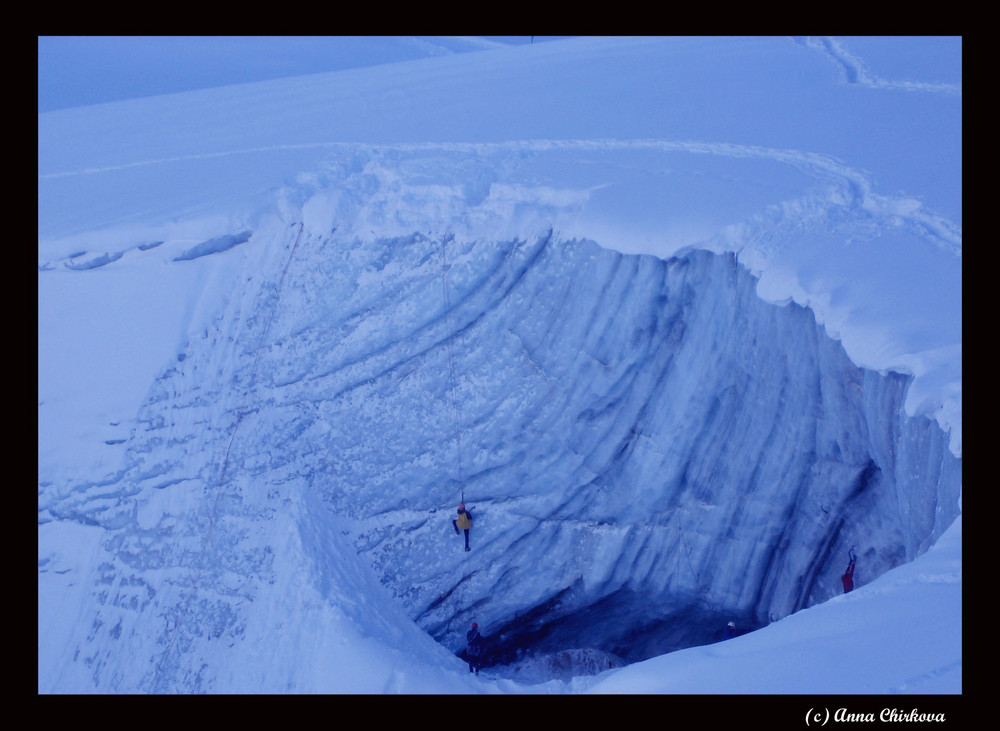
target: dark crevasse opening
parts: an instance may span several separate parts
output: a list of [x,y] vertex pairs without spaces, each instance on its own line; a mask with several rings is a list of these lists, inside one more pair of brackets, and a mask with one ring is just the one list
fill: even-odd
[[[641,593],[624,588],[584,608],[565,614],[559,615],[560,597],[525,612],[497,629],[492,635],[486,637],[480,663],[482,668],[546,663],[557,675],[561,668],[566,674],[589,674],[643,660],[680,649],[717,642],[752,631],[760,626],[754,619],[691,604],[664,614]],[[464,659],[469,659],[464,648],[456,654]],[[730,621],[734,626],[730,634],[726,630]]]
[[[805,307],[769,305],[757,296],[757,280],[732,256],[696,250],[670,259],[620,254],[588,241],[558,241],[551,233],[532,241],[461,241],[416,235],[378,242],[336,241],[337,262],[291,268],[286,286],[310,295],[274,324],[276,347],[261,356],[261,377],[281,386],[254,454],[284,453],[310,480],[324,506],[354,525],[354,545],[417,625],[453,652],[463,653],[467,628],[476,620],[488,640],[486,663],[509,668],[542,657],[572,657],[591,670],[719,640],[729,620],[746,632],[838,594],[848,548],[857,547],[860,585],[924,552],[957,516],[962,466],[936,422],[904,411],[910,377],[858,368]],[[462,499],[472,508],[471,553],[450,524]]]

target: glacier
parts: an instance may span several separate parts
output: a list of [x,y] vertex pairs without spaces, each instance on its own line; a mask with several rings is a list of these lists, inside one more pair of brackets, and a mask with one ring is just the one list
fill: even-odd
[[[960,428],[950,390],[949,344],[917,352],[906,320],[889,336],[851,310],[852,269],[820,268],[802,245],[917,248],[920,264],[952,278],[962,239],[952,220],[910,199],[877,194],[866,175],[827,156],[744,144],[594,137],[567,141],[346,143],[254,148],[297,171],[250,205],[224,214],[99,227],[128,207],[132,188],[94,210],[88,197],[48,218],[48,201],[95,176],[115,188],[136,174],[188,165],[229,175],[226,163],[259,153],[165,155],[40,175],[40,241],[39,508],[40,690],[110,692],[326,692],[336,676],[335,692],[437,692],[469,683],[426,676],[427,665],[448,677],[470,621],[477,621],[491,639],[490,665],[529,675],[570,664],[567,679],[715,642],[727,620],[747,630],[767,627],[837,596],[847,549],[857,548],[860,587],[924,555],[961,515]],[[121,406],[98,408],[89,428],[59,436],[67,406],[43,357],[50,304],[86,277],[96,285],[159,280],[180,296],[154,339],[134,392]],[[472,551],[464,553],[450,523],[463,499],[473,512]],[[42,605],[67,595],[76,619],[45,624]],[[174,211],[191,192],[169,184],[153,203]],[[932,342],[950,325],[952,287],[945,290]],[[895,349],[877,365],[861,334]],[[795,258],[800,267],[793,288],[782,271]],[[668,243],[650,254],[648,240],[659,230]],[[111,114],[115,105],[100,105],[80,114]],[[359,669],[349,680],[338,667],[346,662]],[[46,125],[74,115],[40,114]],[[791,54],[815,48],[790,41]],[[233,86],[222,103],[235,110]]]
[[[755,293],[755,279],[730,256],[698,251],[667,260],[604,250],[589,241],[458,242],[421,236],[360,243],[306,230],[295,223],[257,234],[275,236],[273,270],[257,269],[260,290],[247,286],[214,328],[190,344],[159,378],[130,436],[123,470],[110,485],[75,486],[70,496],[45,507],[53,518],[85,520],[113,531],[110,548],[128,577],[128,608],[140,614],[161,603],[142,576],[149,571],[209,571],[212,598],[197,610],[199,628],[209,615],[214,637],[241,632],[240,604],[259,596],[251,587],[269,573],[271,546],[258,544],[254,523],[274,521],[282,504],[305,501],[312,506],[304,525],[335,521],[418,625],[456,651],[473,619],[490,630],[494,663],[533,651],[600,650],[628,662],[715,640],[727,619],[753,629],[840,593],[839,576],[848,547],[857,546],[864,576],[872,578],[921,554],[957,516],[961,462],[948,451],[946,434],[931,420],[904,412],[907,377],[860,370],[803,307],[767,305]],[[464,498],[474,515],[473,551],[463,557],[451,535],[452,508]],[[118,607],[108,631],[122,632],[121,589],[107,599]],[[330,560],[313,544],[299,560],[322,567]],[[178,491],[185,497],[180,515],[160,505]]]

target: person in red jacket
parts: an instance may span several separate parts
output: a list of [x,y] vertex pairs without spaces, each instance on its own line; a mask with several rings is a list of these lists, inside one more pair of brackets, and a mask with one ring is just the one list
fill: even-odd
[[854,586],[853,577],[855,568],[856,558],[853,547],[849,551],[849,563],[845,572],[841,578],[843,585],[844,593],[847,593],[853,590]]
[[470,629],[467,633],[467,643],[466,654],[470,672],[474,671],[477,676],[483,664],[483,655],[485,640],[479,632],[477,623],[473,622]]

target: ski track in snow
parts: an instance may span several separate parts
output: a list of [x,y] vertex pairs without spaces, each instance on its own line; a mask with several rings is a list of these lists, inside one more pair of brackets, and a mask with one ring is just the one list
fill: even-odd
[[389,152],[431,152],[458,153],[481,156],[499,153],[539,153],[555,151],[607,152],[643,150],[700,154],[724,157],[765,159],[790,166],[816,179],[833,182],[837,193],[830,198],[839,205],[862,211],[876,218],[908,223],[919,228],[941,248],[959,257],[962,252],[962,230],[946,218],[928,211],[916,199],[875,194],[871,182],[865,174],[830,156],[802,151],[718,142],[656,140],[578,139],[574,140],[527,140],[496,143],[438,143],[434,142],[387,144],[324,142],[268,146],[147,160],[120,165],[58,172],[39,175],[39,181],[83,175],[89,175],[163,164],[253,154],[314,149],[340,150],[346,153],[366,153],[374,155]]
[[908,91],[949,94],[961,96],[962,88],[960,84],[939,83],[891,80],[871,73],[862,59],[853,54],[842,44],[832,37],[798,37],[794,40],[806,47],[820,52],[826,55],[837,65],[842,68],[848,83],[878,89],[900,89]]

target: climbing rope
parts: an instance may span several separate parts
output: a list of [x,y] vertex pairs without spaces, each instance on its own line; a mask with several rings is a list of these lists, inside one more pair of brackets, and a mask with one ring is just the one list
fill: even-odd
[[[454,332],[452,302],[449,281],[450,264],[447,253],[448,242],[446,238],[441,245],[441,266],[443,295],[447,326],[446,341],[451,397],[450,398],[455,429],[455,453],[461,505],[465,504],[465,480],[462,456],[462,430],[459,421],[459,411],[457,403],[457,381],[453,337]],[[456,615],[467,605],[469,591],[471,587],[472,570],[471,563],[471,551],[466,551],[463,576],[455,593],[458,611]]]
[[181,603],[181,611],[172,627],[168,628],[169,641],[156,666],[152,686],[155,693],[161,682],[163,666],[175,643],[178,631],[182,627],[186,609],[201,584],[200,578],[206,558],[207,550],[218,516],[219,507],[230,459],[230,454],[238,431],[245,413],[246,402],[255,382],[258,367],[278,304],[284,281],[302,236],[304,223],[300,222],[298,231],[290,253],[278,283],[273,304],[258,345],[247,386],[243,394],[216,483],[216,490],[208,524],[202,536],[202,547],[195,569],[195,579]]
[[459,423],[459,415],[457,403],[457,382],[454,352],[452,318],[452,304],[448,277],[451,265],[448,261],[447,252],[447,238],[442,242],[441,253],[442,282],[447,326],[446,341],[448,360],[451,397],[450,398],[455,428],[457,474],[460,488],[460,503],[464,503],[465,498],[464,487],[464,474],[462,460],[461,437],[461,427]]

